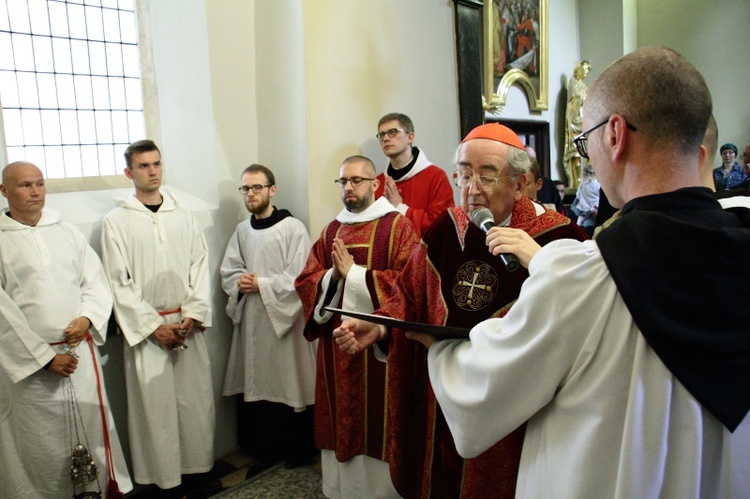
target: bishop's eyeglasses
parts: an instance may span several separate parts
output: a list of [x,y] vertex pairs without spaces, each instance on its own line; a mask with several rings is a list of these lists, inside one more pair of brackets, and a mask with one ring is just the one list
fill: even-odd
[[[610,116],[603,121],[595,125],[587,130],[576,136],[573,140],[576,146],[579,155],[583,158],[589,159],[588,150],[588,135],[593,131],[609,122]],[[627,128],[633,131],[637,131],[636,127],[626,122]]]
[[259,194],[263,188],[272,186],[272,184],[267,184],[263,185],[259,184],[255,184],[250,186],[242,186],[238,188],[239,192],[243,195],[247,195],[251,190],[255,194]]
[[488,192],[494,189],[499,181],[505,179],[512,178],[512,176],[505,176],[497,177],[474,175],[472,173],[457,171],[453,173],[453,180],[455,185],[462,189],[468,188],[473,181],[482,191]]

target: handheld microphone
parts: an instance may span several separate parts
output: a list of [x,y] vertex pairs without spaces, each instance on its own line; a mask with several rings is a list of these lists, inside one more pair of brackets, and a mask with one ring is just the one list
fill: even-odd
[[[471,221],[486,234],[488,233],[491,228],[495,226],[494,218],[491,211],[487,208],[479,208],[472,213]],[[499,255],[506,269],[510,272],[516,271],[520,265],[518,258],[513,253],[501,253]]]

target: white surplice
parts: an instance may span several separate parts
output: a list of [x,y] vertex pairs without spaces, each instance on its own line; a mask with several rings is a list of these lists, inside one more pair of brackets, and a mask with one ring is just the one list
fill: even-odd
[[[164,489],[181,484],[181,474],[204,473],[213,467],[215,414],[208,350],[204,333],[195,328],[186,340],[187,350],[165,350],[149,337],[159,325],[177,323],[187,316],[209,327],[211,322],[210,289],[207,246],[202,231],[189,208],[180,204],[168,191],[162,190],[163,202],[158,212],[153,213],[133,196],[116,201],[116,208],[106,215],[102,230],[102,249],[105,271],[112,287],[116,319],[127,341],[124,348],[125,373],[127,386],[129,431],[134,477],[137,483],[155,483]],[[178,309],[182,311],[161,317],[158,312]]]
[[[223,391],[224,396],[242,394],[245,402],[263,401],[278,402],[299,410],[314,403],[316,357],[317,341],[309,342],[303,337],[304,319],[301,302],[295,290],[294,281],[304,267],[311,247],[310,238],[302,222],[292,217],[287,217],[270,227],[254,230],[249,219],[240,223],[228,243],[221,267],[222,287],[229,297],[226,312],[232,318],[234,329]],[[239,295],[237,284],[240,274],[255,272],[260,292]]]
[[[49,345],[64,340],[64,331],[73,319],[84,316],[91,320],[90,333],[96,345],[104,344],[112,303],[111,294],[98,257],[77,228],[62,221],[59,212],[45,208],[36,227],[24,225],[7,216],[7,211],[0,216],[0,365],[4,371],[3,394],[0,398],[0,464],[0,478],[10,497],[60,498],[73,496],[73,488],[69,474],[72,447],[70,441],[76,434],[70,423],[67,402],[66,379],[42,369],[65,345]],[[79,358],[76,370],[70,377],[82,418],[89,449],[99,470],[99,483],[104,493],[108,482],[101,414],[95,368],[88,342],[82,341],[75,351]],[[102,377],[101,386],[117,480],[121,491],[128,492],[132,487],[108,403]],[[101,366],[98,349],[94,347],[97,365]],[[79,423],[79,437],[85,439]]]
[[474,457],[529,419],[524,442],[516,497],[595,498],[668,498],[739,497],[750,491],[750,427],[747,417],[732,434],[700,404],[668,370],[640,333],[623,301],[594,241],[578,242],[563,240],[547,244],[531,261],[528,278],[517,301],[505,318],[484,321],[471,330],[471,341],[437,341],[429,349],[429,364],[432,386],[462,456]]

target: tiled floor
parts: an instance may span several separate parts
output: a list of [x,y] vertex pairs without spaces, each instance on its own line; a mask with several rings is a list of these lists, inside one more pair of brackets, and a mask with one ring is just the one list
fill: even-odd
[[[162,497],[196,499],[205,498],[237,485],[249,478],[263,471],[276,463],[262,463],[253,459],[250,455],[242,451],[238,452],[217,460],[212,471],[212,475],[220,478],[222,489],[209,494],[196,490],[192,490],[186,486],[182,485],[167,495],[153,486],[142,486],[136,485],[136,489],[125,495],[126,499],[148,499]],[[315,461],[314,466],[320,467],[319,456]]]
[[231,488],[221,492],[214,497],[224,499],[326,499],[322,489],[322,475],[320,466],[306,465],[290,469],[285,468],[283,462],[278,464]]

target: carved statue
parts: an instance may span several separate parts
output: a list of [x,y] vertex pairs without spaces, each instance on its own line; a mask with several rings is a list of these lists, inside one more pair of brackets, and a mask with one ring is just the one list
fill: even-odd
[[589,60],[578,61],[568,84],[568,96],[566,110],[565,146],[563,160],[564,167],[568,182],[568,187],[576,188],[580,184],[581,168],[581,158],[573,141],[576,136],[582,132],[582,107],[587,91],[587,87],[583,81],[591,68]]

